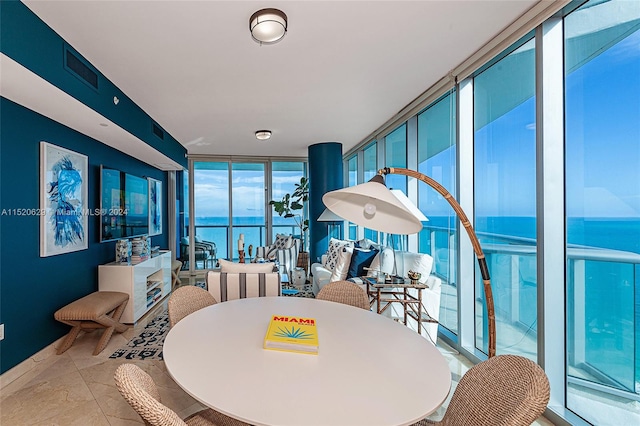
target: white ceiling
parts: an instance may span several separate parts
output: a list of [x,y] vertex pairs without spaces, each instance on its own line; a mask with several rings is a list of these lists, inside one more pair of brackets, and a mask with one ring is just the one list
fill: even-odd
[[[489,1],[178,1],[49,1],[25,0],[25,4],[50,26],[193,154],[280,156],[306,156],[308,145],[328,141],[342,142],[344,152],[357,144],[535,4],[535,0]],[[266,7],[280,8],[289,16],[289,28],[285,39],[276,45],[260,46],[250,38],[247,21],[253,12]],[[269,128],[274,134],[270,141],[256,141],[254,131]]]

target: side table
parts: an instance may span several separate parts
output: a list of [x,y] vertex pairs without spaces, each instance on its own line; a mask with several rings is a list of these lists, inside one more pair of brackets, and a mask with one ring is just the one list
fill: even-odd
[[[429,288],[424,284],[412,284],[409,280],[405,280],[405,283],[379,283],[371,277],[361,277],[367,284],[367,292],[370,299],[371,307],[375,302],[377,314],[381,314],[394,303],[400,303],[403,307],[403,322],[406,327],[408,318],[414,319],[417,323],[417,332],[421,334],[423,322],[437,323],[438,321],[431,317],[422,303],[422,290]],[[409,289],[413,289],[417,290],[417,296],[409,293]]]

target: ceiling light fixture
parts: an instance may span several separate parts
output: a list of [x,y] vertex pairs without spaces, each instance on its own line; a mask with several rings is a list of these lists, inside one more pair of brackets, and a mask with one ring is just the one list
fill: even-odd
[[266,140],[270,138],[272,133],[271,131],[267,130],[260,130],[255,132],[255,137],[259,140]]
[[271,8],[262,9],[254,13],[249,20],[249,26],[252,38],[260,44],[274,44],[281,40],[285,35],[287,31],[287,17],[285,13],[277,9]]

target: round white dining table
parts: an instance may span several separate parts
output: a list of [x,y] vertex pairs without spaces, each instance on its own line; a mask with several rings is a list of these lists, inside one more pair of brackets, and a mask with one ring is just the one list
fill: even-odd
[[[185,317],[169,331],[164,343],[163,354],[166,367],[172,378],[190,395],[207,406],[227,415],[254,425],[303,426],[409,425],[432,413],[444,402],[450,390],[451,376],[446,360],[433,344],[402,324],[372,312],[339,303],[299,297],[261,297],[228,301],[207,307]],[[316,319],[319,348],[318,355],[287,352],[263,349],[263,340],[272,315],[308,317]]]

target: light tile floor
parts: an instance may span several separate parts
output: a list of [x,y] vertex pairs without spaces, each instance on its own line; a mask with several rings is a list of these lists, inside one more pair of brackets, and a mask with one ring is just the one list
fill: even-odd
[[[3,375],[0,393],[0,424],[4,426],[35,425],[87,426],[94,425],[126,426],[143,423],[140,417],[123,399],[116,388],[113,377],[116,368],[122,363],[131,361],[109,359],[110,354],[136,336],[148,321],[166,308],[166,300],[125,332],[114,335],[106,349],[100,355],[92,356],[92,352],[100,335],[100,331],[82,334],[70,349],[61,355],[52,354],[35,361],[35,365],[31,370],[5,385],[9,375]],[[184,418],[204,407],[184,392],[169,376],[162,361],[132,361],[148,372],[159,387],[162,401]],[[471,363],[448,346],[439,343],[440,350],[448,360],[455,386],[460,377],[471,367]],[[440,419],[446,409],[447,402],[431,418]],[[553,425],[547,420],[541,417],[535,425]]]

